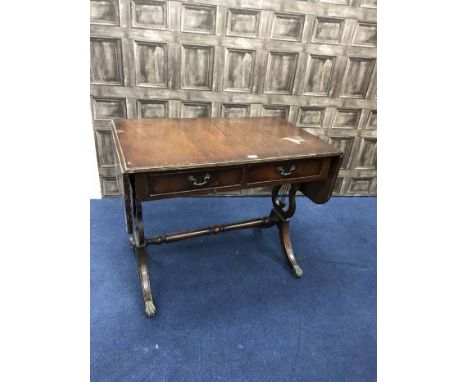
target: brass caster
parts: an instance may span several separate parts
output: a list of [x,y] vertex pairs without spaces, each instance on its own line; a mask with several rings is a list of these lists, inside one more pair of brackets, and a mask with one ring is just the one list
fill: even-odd
[[145,301],[145,312],[147,317],[151,317],[155,314],[156,310],[155,306],[151,300],[147,301]]
[[293,270],[294,273],[297,278],[299,278],[303,276],[303,272],[302,268],[298,265],[294,265]]

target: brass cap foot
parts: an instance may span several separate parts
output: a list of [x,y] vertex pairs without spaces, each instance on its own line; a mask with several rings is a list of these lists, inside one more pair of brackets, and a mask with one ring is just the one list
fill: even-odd
[[299,265],[294,265],[293,268],[294,273],[297,278],[298,278],[302,277],[303,273],[303,271]]
[[156,310],[156,309],[152,301],[151,300],[149,301],[145,301],[145,312],[147,317],[151,317],[155,314]]

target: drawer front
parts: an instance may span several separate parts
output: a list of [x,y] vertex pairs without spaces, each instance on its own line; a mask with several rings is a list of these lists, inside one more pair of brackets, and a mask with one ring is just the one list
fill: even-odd
[[262,165],[250,166],[247,171],[247,182],[251,184],[260,183],[271,181],[276,181],[288,179],[294,179],[311,178],[308,180],[321,179],[325,177],[328,170],[327,161],[329,159],[318,158],[312,159],[294,161],[289,161],[281,163]]
[[242,169],[238,168],[239,169],[211,170],[202,171],[177,173],[163,174],[154,174],[148,176],[148,192],[149,196],[154,196],[166,194],[181,193],[185,193],[203,190],[207,190],[231,186],[240,185],[242,180]]

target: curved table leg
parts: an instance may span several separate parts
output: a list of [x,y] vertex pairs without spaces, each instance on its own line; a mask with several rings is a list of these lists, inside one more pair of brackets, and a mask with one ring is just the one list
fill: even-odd
[[290,235],[289,222],[288,220],[284,221],[281,221],[277,223],[279,231],[279,234],[282,250],[288,262],[288,264],[296,277],[302,277],[303,273],[302,269],[299,265],[294,254],[292,247],[291,239]]
[[134,249],[136,257],[142,294],[145,305],[145,312],[147,317],[151,317],[155,314],[156,310],[152,297],[149,273],[146,246],[146,242],[144,234],[142,211],[142,207],[140,202],[136,201],[132,193],[132,219],[133,237],[131,237],[131,243]]
[[150,317],[154,315],[156,311],[153,301],[152,297],[150,281],[148,267],[146,247],[142,246],[140,247],[136,247],[135,250],[136,255],[140,281],[142,293],[145,305],[145,312],[148,317]]
[[[274,218],[279,231],[279,234],[282,250],[287,260],[288,264],[296,277],[302,277],[303,271],[299,265],[293,251],[290,234],[289,224],[289,220],[295,212],[296,205],[295,198],[295,194],[297,190],[297,185],[283,185],[273,187],[272,194],[273,209],[270,216]],[[286,199],[286,195],[280,196],[279,194],[282,187],[285,193],[287,193],[288,203],[285,202]]]

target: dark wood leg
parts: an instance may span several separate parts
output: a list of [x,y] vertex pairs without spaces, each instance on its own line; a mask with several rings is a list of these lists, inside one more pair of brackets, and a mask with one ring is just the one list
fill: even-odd
[[145,312],[148,318],[155,314],[156,310],[152,297],[150,281],[148,267],[146,247],[142,246],[143,247],[136,247],[135,249],[139,274],[142,293],[145,305]]
[[129,176],[127,175],[123,175],[122,178],[123,183],[124,199],[125,213],[127,229],[128,234],[132,235],[133,231],[132,216],[131,197],[130,184]]
[[[293,251],[290,234],[289,223],[290,218],[293,216],[296,207],[295,196],[297,189],[296,185],[283,185],[281,186],[275,186],[272,191],[272,196],[273,208],[270,216],[274,218],[277,227],[279,231],[279,234],[282,250],[287,260],[288,264],[296,277],[301,277],[303,274],[303,270],[299,265]],[[287,192],[288,203],[285,203],[286,195],[280,196],[281,188],[286,194]]]
[[290,233],[289,225],[289,221],[281,221],[276,225],[278,225],[280,240],[281,244],[283,253],[288,261],[290,267],[296,277],[302,277],[303,273],[302,269],[297,262],[292,247]]
[[132,221],[133,235],[131,238],[131,242],[134,248],[136,257],[142,293],[145,306],[145,312],[148,318],[155,314],[156,310],[152,297],[148,265],[145,236],[144,235],[143,219],[142,214],[142,207],[140,202],[136,201],[133,192],[131,193]]

